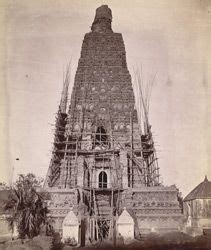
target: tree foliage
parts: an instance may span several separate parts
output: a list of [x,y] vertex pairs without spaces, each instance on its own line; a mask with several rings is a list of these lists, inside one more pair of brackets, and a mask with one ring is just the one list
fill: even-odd
[[46,224],[47,220],[47,216],[48,210],[45,204],[43,194],[37,192],[36,189],[40,184],[42,182],[36,178],[33,174],[29,174],[25,175],[20,175],[18,179],[15,183],[11,188],[11,192],[7,201],[4,208],[9,214],[8,221],[11,228],[14,228],[14,224],[16,224],[20,239],[21,238],[25,238],[26,236],[30,238],[37,236],[40,232],[42,225]]
[[4,182],[0,182],[0,190],[4,190],[8,189],[8,187],[6,183]]

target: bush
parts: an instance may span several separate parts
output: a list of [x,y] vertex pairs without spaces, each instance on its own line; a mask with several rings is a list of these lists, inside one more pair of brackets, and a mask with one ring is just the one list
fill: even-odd
[[61,238],[60,233],[56,232],[54,232],[53,235],[53,240],[52,244],[53,242],[52,246],[53,244],[52,249],[55,250],[59,250],[63,248],[63,243],[61,242]]
[[44,200],[44,194],[41,194],[36,191],[36,188],[39,182],[33,174],[29,174],[25,175],[20,175],[19,178],[11,189],[11,191],[7,201],[6,202],[4,208],[5,212],[9,212],[8,223],[12,230],[14,230],[14,226],[16,223],[19,237],[23,239],[27,237],[32,238],[40,234],[42,225],[45,225],[47,221],[47,216],[48,210]]

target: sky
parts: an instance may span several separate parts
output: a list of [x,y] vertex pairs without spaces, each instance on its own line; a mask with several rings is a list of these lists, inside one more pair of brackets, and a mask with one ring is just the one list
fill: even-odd
[[55,117],[58,107],[62,88],[63,72],[71,58],[71,86],[74,81],[74,76],[80,54],[81,47],[84,35],[89,31],[94,18],[96,8],[103,4],[107,4],[111,8],[113,17],[112,27],[114,32],[122,33],[125,44],[128,67],[133,79],[133,70],[142,68],[144,82],[148,80],[153,74],[157,75],[150,102],[150,119],[159,161],[160,173],[164,185],[176,185],[184,196],[203,180],[206,174],[211,181],[211,115],[210,64],[209,60],[211,39],[211,1],[205,0],[151,0],[147,1],[111,0],[103,1],[91,0],[87,1],[83,0],[43,1],[9,0],[0,2],[1,20],[0,33],[1,45],[0,49],[1,65],[1,91],[0,124],[2,141],[0,151],[1,177],[0,181],[9,182],[19,174],[32,172],[38,176],[45,177],[51,157]]

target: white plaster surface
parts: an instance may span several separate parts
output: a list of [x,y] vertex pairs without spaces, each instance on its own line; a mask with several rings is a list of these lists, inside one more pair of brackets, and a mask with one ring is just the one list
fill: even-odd
[[79,224],[78,219],[74,213],[75,212],[71,211],[66,215],[62,224],[62,233],[63,239],[71,238],[75,238],[78,244],[79,236],[78,238],[79,228]]
[[122,213],[119,217],[117,221],[117,226],[118,234],[119,234],[125,239],[133,239],[134,237],[134,221],[132,217],[130,215],[124,207],[124,209]]

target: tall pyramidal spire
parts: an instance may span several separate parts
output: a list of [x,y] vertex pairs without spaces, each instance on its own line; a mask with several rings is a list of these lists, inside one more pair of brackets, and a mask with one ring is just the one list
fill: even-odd
[[[81,221],[81,229],[84,222],[86,226],[80,237],[95,239],[113,237],[115,221],[115,216],[120,214],[124,206],[132,210],[137,217],[138,224],[142,225],[140,221],[143,216],[147,218],[151,211],[144,202],[150,196],[156,206],[152,205],[157,214],[153,218],[154,222],[148,225],[152,228],[153,224],[158,225],[160,219],[159,210],[165,211],[169,209],[163,207],[160,200],[164,193],[168,192],[168,202],[172,202],[175,209],[167,213],[178,214],[179,208],[175,205],[176,189],[167,190],[160,187],[158,166],[151,132],[147,130],[141,135],[135,107],[135,101],[131,78],[126,61],[126,53],[122,34],[113,32],[111,27],[112,19],[112,13],[106,4],[97,8],[90,33],[85,34],[74,80],[69,108],[66,113],[69,72],[67,74],[64,83],[61,101],[57,119],[52,157],[46,179],[45,186],[51,194],[51,200],[49,207],[53,217],[56,218],[56,229],[61,230],[62,221],[71,208]],[[177,228],[177,227],[166,220],[166,227]],[[85,232],[87,236],[81,236]]]
[[[136,166],[129,170],[130,176],[125,173],[125,180],[118,185],[131,186],[159,185],[157,165],[150,175],[143,161],[142,156],[146,162],[156,161],[153,157],[149,160],[149,155],[153,156],[153,144],[149,144],[144,152],[140,151],[144,148],[141,138],[138,122],[134,96],[131,80],[131,76],[127,68],[125,47],[121,33],[114,33],[111,26],[112,18],[112,13],[110,9],[107,5],[103,5],[96,9],[96,13],[90,32],[86,34],[83,41],[81,53],[75,77],[68,113],[66,115],[67,95],[69,83],[69,69],[67,70],[64,82],[60,106],[60,111],[66,117],[59,120],[58,129],[56,133],[57,140],[54,143],[55,147],[54,152],[57,156],[57,164],[52,165],[50,176],[49,186],[65,187],[73,187],[78,185],[78,178],[77,174],[79,167],[74,161],[70,161],[70,156],[76,155],[77,148],[77,159],[79,156],[79,152],[90,151],[93,153],[97,150],[117,150],[124,149],[126,156],[136,162]],[[151,135],[143,136],[144,144],[151,141]],[[106,142],[98,142],[101,138],[106,138]],[[135,151],[129,153],[132,149]],[[69,164],[67,168],[65,164]]]

